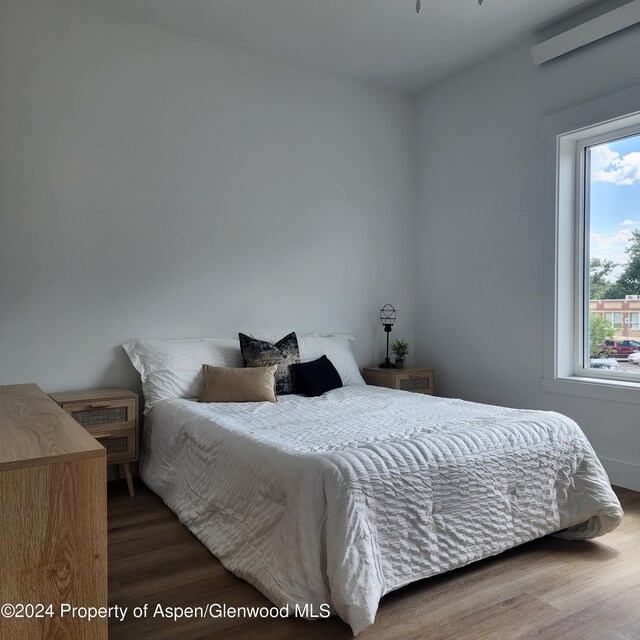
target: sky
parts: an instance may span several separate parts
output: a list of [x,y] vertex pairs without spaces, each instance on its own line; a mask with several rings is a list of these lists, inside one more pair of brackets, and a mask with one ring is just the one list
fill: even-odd
[[[590,197],[590,256],[608,259],[622,265],[628,260],[625,250],[634,229],[640,230],[640,134],[596,146],[590,148],[591,178],[589,187]],[[612,274],[614,278],[621,273],[623,266],[618,266]]]

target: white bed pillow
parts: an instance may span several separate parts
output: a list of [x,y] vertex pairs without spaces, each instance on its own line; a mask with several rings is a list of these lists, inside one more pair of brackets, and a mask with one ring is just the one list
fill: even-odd
[[365,382],[361,375],[353,353],[351,343],[356,339],[349,334],[306,334],[298,337],[298,341],[301,363],[308,362],[319,358],[324,354],[333,363],[341,378],[344,386],[355,385],[364,385]]
[[202,369],[203,363],[218,367],[244,367],[238,339],[219,339],[203,338],[181,340],[144,339],[131,341],[123,345],[133,365],[140,374],[145,401],[145,415],[160,400],[172,398],[196,398],[200,395],[204,381]]
[[[172,398],[196,398],[200,395],[204,382],[202,364],[218,367],[245,367],[237,338],[222,339],[200,338],[196,339],[142,339],[131,341],[123,345],[133,365],[140,374],[145,401],[145,415],[159,401]],[[306,334],[298,337],[300,362],[308,362],[324,355],[332,362],[340,375],[344,386],[365,384],[354,357],[351,345],[355,338],[348,334]]]

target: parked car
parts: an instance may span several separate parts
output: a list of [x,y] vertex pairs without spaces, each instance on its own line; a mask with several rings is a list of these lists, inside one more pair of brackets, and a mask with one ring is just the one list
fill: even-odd
[[612,370],[616,371],[621,370],[616,359],[610,358],[594,358],[590,360],[590,368],[599,369]]
[[640,351],[636,351],[628,356],[628,360],[634,364],[640,364]]
[[606,340],[604,345],[601,346],[598,352],[598,358],[627,358],[632,354],[636,352],[640,352],[640,343],[634,340],[622,339],[617,339],[615,340]]

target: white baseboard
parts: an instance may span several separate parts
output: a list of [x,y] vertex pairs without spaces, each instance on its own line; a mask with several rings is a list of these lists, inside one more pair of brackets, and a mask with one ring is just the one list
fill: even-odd
[[636,491],[640,491],[640,465],[636,465],[608,459],[604,458],[600,459],[609,477],[611,484]]

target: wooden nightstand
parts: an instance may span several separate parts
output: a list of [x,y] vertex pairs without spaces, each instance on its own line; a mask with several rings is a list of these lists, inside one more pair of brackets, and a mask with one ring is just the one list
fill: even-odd
[[115,465],[116,479],[119,480],[119,465],[123,464],[130,497],[134,495],[130,464],[138,460],[139,438],[138,395],[125,389],[110,388],[85,391],[54,393],[49,395],[56,402],[93,436],[107,450],[107,465]]
[[365,368],[363,372],[363,376],[367,384],[371,385],[396,389],[425,394],[434,394],[434,369],[412,368],[394,369],[372,368]]

